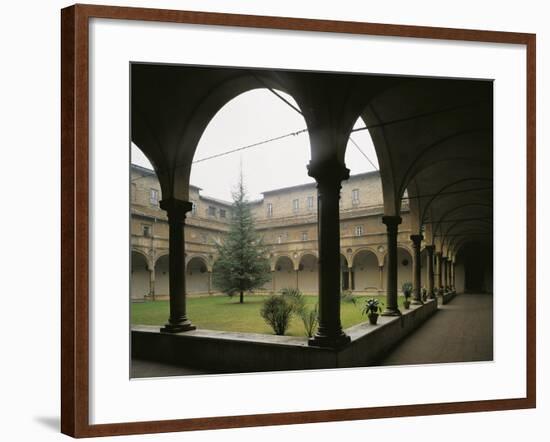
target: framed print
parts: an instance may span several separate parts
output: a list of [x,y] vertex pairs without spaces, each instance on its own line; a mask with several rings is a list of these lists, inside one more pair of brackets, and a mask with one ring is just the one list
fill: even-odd
[[535,190],[535,36],[531,34],[102,6],[74,5],[62,11],[62,433],[82,437],[532,408],[536,405]]

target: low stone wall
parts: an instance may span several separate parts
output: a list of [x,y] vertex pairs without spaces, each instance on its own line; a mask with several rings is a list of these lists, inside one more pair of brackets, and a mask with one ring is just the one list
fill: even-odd
[[207,369],[216,372],[250,372],[352,367],[373,365],[401,340],[409,334],[437,311],[437,300],[430,300],[423,305],[413,306],[400,317],[379,317],[379,324],[375,326],[365,323],[346,329],[346,333],[351,337],[351,343],[343,349],[335,350],[308,346],[306,338],[203,330],[198,330],[177,334],[159,333],[159,327],[145,326],[133,326],[132,331],[132,356],[136,358],[195,368]]
[[442,295],[442,305],[444,305],[448,303],[457,296],[455,291],[451,291],[453,292],[448,292]]
[[392,348],[411,333],[422,324],[437,311],[437,300],[427,300],[423,305],[417,306],[411,306],[411,310],[404,310],[400,317],[379,317],[379,325],[373,326],[367,323],[359,324],[350,328],[346,329],[346,333],[352,338],[351,344],[347,347],[338,352],[338,363],[337,367],[351,367],[375,365],[377,361],[384,357]]

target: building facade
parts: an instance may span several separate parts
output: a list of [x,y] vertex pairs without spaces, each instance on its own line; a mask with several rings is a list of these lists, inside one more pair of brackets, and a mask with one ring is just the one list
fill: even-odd
[[[250,202],[255,224],[270,252],[271,280],[264,287],[265,292],[276,292],[286,287],[296,287],[306,294],[318,294],[318,282],[317,191],[315,182],[301,185],[266,191],[261,199]],[[384,293],[387,276],[385,270],[387,235],[386,226],[382,223],[383,205],[381,181],[377,171],[352,176],[342,183],[340,202],[340,268],[342,289],[362,293]],[[132,164],[131,173],[131,300],[167,299],[169,294],[168,279],[168,222],[165,211],[160,208],[161,190],[154,171]],[[222,240],[229,229],[232,203],[203,195],[198,187],[190,185],[190,198],[193,208],[186,217],[185,242],[186,256],[185,263],[187,294],[212,294],[217,292],[212,283],[212,268],[217,257],[215,243]],[[398,236],[398,287],[412,280],[413,256],[408,205],[405,198],[402,207],[402,221]],[[423,252],[422,261],[427,259]]]

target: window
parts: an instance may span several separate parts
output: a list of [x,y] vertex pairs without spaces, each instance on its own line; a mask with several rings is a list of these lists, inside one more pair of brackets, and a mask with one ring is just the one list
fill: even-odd
[[149,225],[142,225],[142,233],[144,237],[150,237],[151,235],[151,226]]
[[284,233],[280,233],[277,237],[277,244],[281,244],[284,241],[288,241],[288,232],[282,232]]
[[209,206],[207,210],[208,216],[215,217],[216,215],[216,208],[213,206]]
[[356,205],[359,204],[359,189],[353,189],[352,192],[352,205]]
[[158,206],[159,198],[159,193],[157,189],[150,189],[150,204],[154,206]]
[[295,213],[297,213],[299,209],[299,201],[298,199],[294,199],[292,203],[293,211]]
[[220,208],[219,213],[220,218],[226,218],[226,211],[225,209],[221,209]]
[[307,199],[307,207],[309,210],[313,209],[313,203],[314,205],[313,196],[308,196]]
[[196,215],[197,211],[197,204],[193,201],[191,201],[192,205],[191,213],[192,215]]
[[308,239],[308,232],[306,231],[304,232],[302,232],[302,241],[307,241]]
[[361,225],[355,227],[355,236],[359,236],[363,235],[363,226]]
[[272,203],[267,203],[267,215],[268,217],[272,217],[273,213],[273,208]]

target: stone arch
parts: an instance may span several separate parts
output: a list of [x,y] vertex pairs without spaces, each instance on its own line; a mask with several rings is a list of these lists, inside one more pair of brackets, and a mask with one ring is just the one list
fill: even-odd
[[164,251],[160,253],[155,257],[154,264],[154,266],[156,266],[159,260],[162,259],[168,259],[169,257],[169,253],[168,251]]
[[363,292],[376,291],[380,288],[380,278],[378,260],[376,253],[371,248],[362,248],[354,254],[352,264],[352,286],[354,290]]
[[209,270],[207,262],[204,256],[196,255],[190,257],[186,266],[186,292],[189,294],[208,293],[209,289]]
[[445,184],[441,187],[432,195],[428,201],[424,203],[424,207],[421,218],[424,223],[428,218],[428,212],[429,210],[437,199],[445,196],[445,192],[453,188],[465,183],[478,182],[493,182],[492,178],[483,177],[479,177],[468,177],[453,181]]
[[[460,129],[452,133],[448,133],[427,146],[424,146],[422,150],[418,152],[413,161],[409,164],[408,168],[399,185],[399,195],[403,194],[410,180],[422,169],[419,165],[433,150],[440,149],[448,145],[454,146],[456,141],[473,135],[477,135],[480,133],[488,134],[490,133],[489,129],[482,127],[483,128],[475,127],[476,128]],[[463,144],[469,144],[470,140],[466,140]],[[425,165],[422,167],[430,167]]]
[[380,117],[374,107],[369,105],[365,109],[361,116],[366,126],[375,128],[369,130],[375,149],[378,161],[382,187],[384,210],[384,215],[399,215],[400,205],[396,193],[394,174],[390,152],[387,141],[386,135],[383,128],[377,126],[383,124]]
[[190,262],[193,260],[200,260],[205,266],[207,271],[212,271],[212,265],[209,260],[207,256],[200,254],[194,254],[187,257],[186,258],[186,268],[188,267]]
[[131,250],[132,254],[132,258],[134,253],[141,255],[145,261],[147,265],[147,269],[150,270],[153,268],[150,257],[147,253],[147,252],[137,248],[133,247],[132,248]]
[[[279,93],[283,92],[287,94],[298,103],[291,91],[281,82],[281,78],[276,79],[266,73],[243,70],[236,75],[222,81],[206,93],[204,98],[197,106],[193,115],[185,126],[192,128],[192,134],[180,137],[180,147],[177,151],[178,157],[176,161],[178,165],[185,164],[185,167],[178,166],[179,172],[182,176],[180,180],[175,182],[174,191],[188,198],[189,186],[192,165],[200,139],[218,114],[224,108],[243,95],[258,90],[264,90],[269,91],[280,97]],[[298,113],[302,114],[301,109],[288,102]]]
[[356,256],[362,252],[369,252],[375,255],[378,265],[382,265],[383,263],[383,257],[381,261],[380,259],[379,252],[377,251],[375,247],[369,246],[361,246],[355,250],[351,256],[350,261],[352,264],[355,260]]
[[[419,193],[418,185],[414,178],[410,180],[406,189],[408,200],[410,227],[411,231],[415,234],[421,232],[422,226],[423,226],[421,210],[420,203],[419,199],[413,196],[420,194]],[[403,198],[400,200],[402,205],[404,200]]]
[[352,290],[353,284],[352,277],[352,273],[350,268],[348,259],[345,255],[341,253],[340,256],[340,285],[342,290]]
[[301,253],[298,257],[298,263],[301,261],[304,256],[310,255],[318,259],[318,252],[314,250],[309,250]]
[[318,292],[318,260],[316,255],[310,252],[305,252],[300,257],[298,269],[298,288],[303,292],[313,294]]
[[275,263],[273,275],[274,281],[274,290],[280,290],[284,288],[297,288],[297,281],[296,272],[294,269],[294,263],[292,259],[287,255],[278,255],[275,259]]
[[130,294],[132,300],[141,300],[150,294],[150,268],[147,256],[142,252],[132,248],[131,255],[131,277]]
[[235,97],[250,90],[265,88],[270,90],[276,88],[292,95],[284,83],[289,83],[284,74],[276,74],[255,70],[226,68],[213,71],[209,68],[161,65],[135,64],[132,68],[132,121],[140,123],[132,125],[132,141],[140,148],[153,164],[161,185],[164,199],[173,198],[186,201],[189,196],[189,179],[192,161],[199,141],[206,127],[219,110]]

